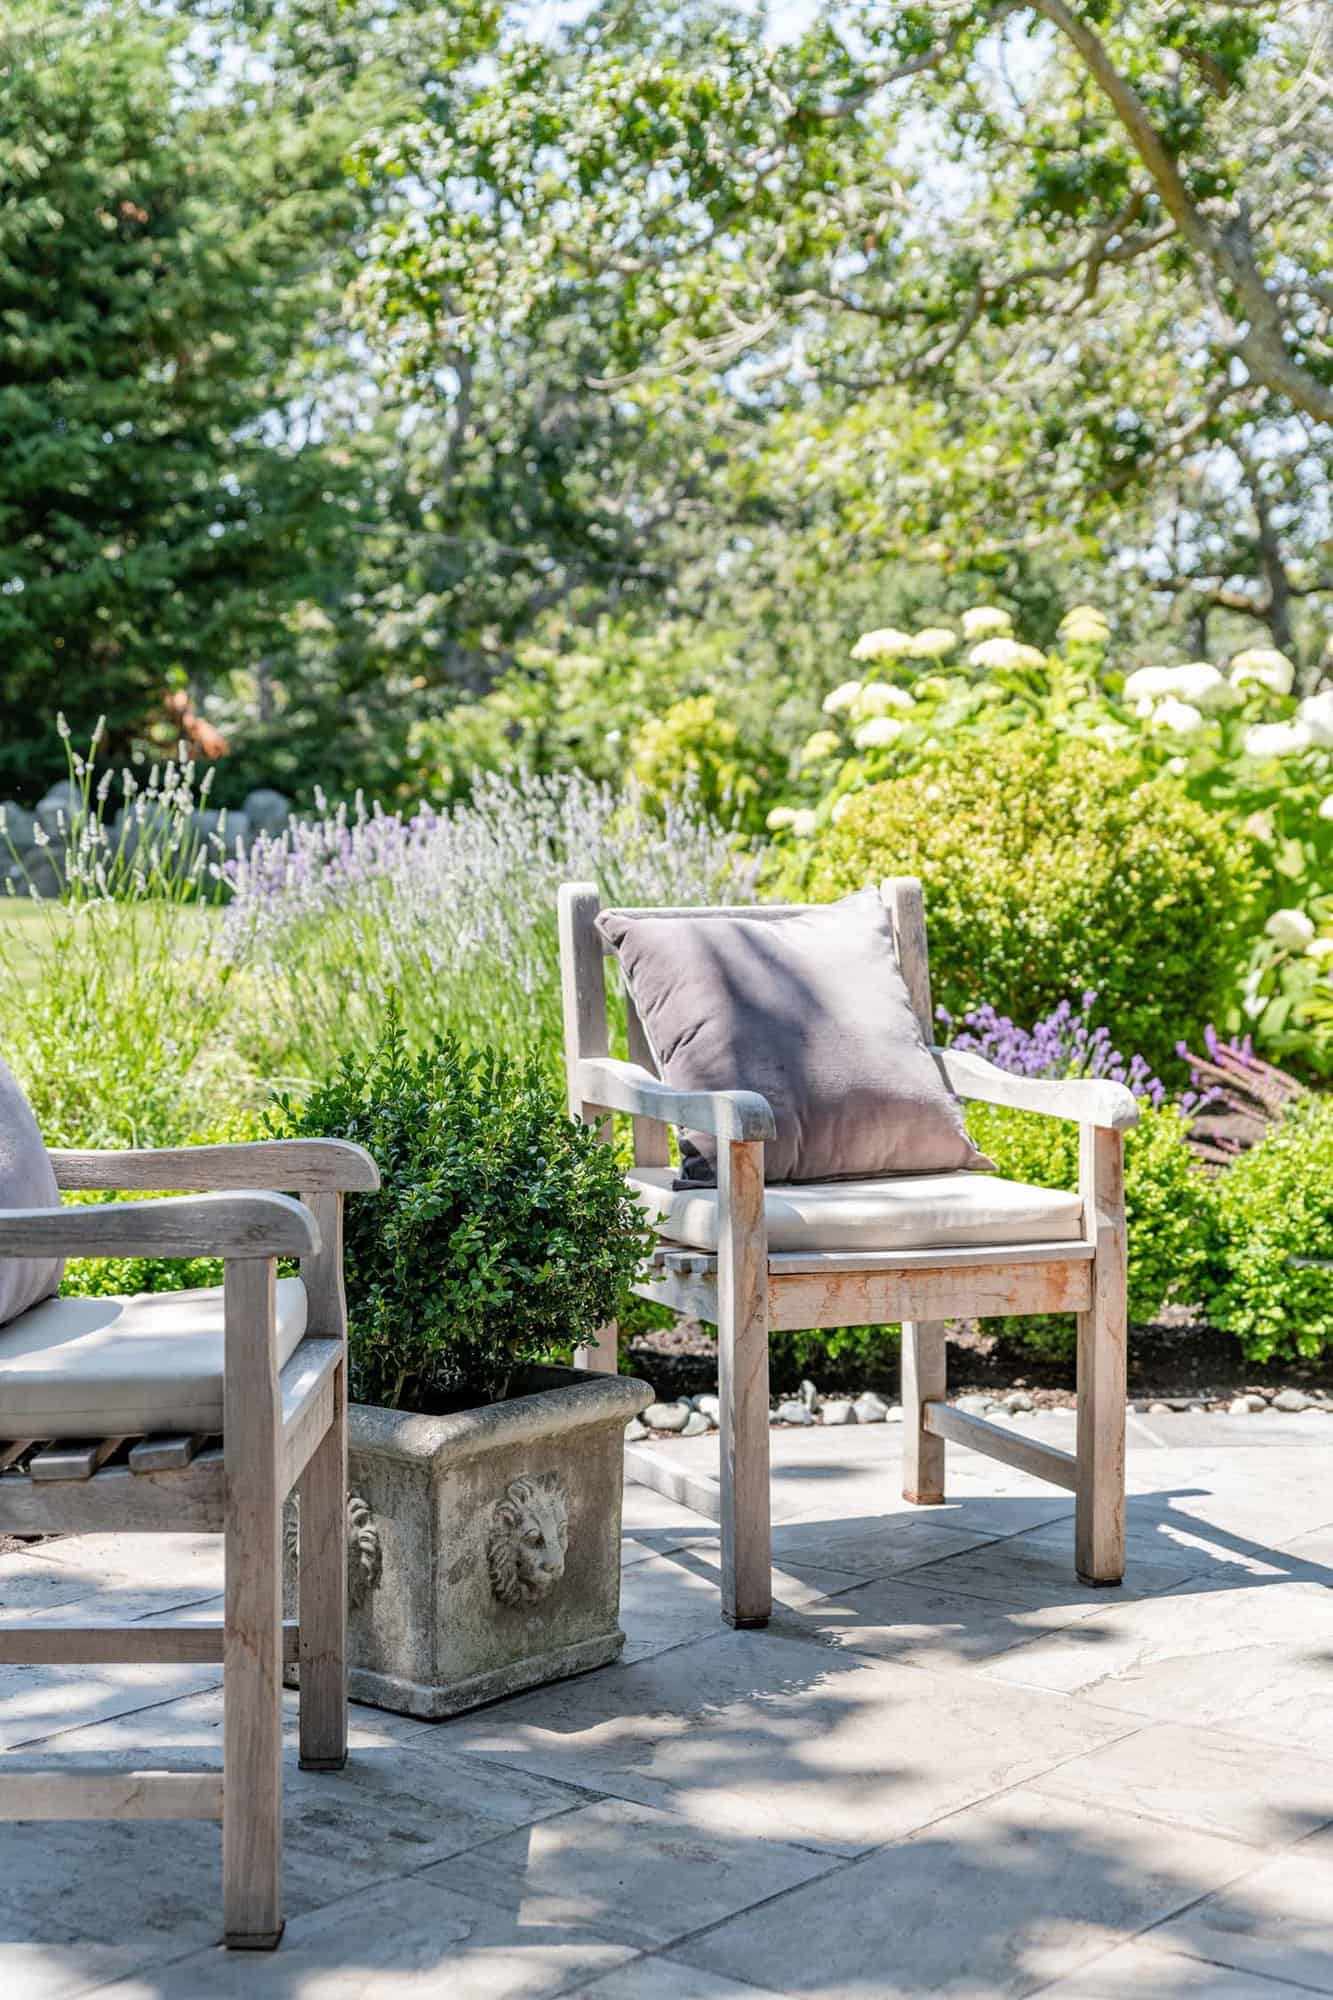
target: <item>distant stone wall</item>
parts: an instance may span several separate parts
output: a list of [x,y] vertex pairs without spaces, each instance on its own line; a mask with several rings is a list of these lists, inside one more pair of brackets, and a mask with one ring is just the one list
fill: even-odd
[[[52,897],[61,893],[63,854],[67,829],[80,808],[80,795],[70,780],[62,780],[51,788],[31,811],[12,801],[0,801],[0,891]],[[276,837],[284,831],[292,817],[292,801],[273,788],[252,790],[239,808],[195,810],[190,816],[191,834],[201,845],[224,833],[228,851],[234,853],[238,841],[247,852],[261,834]],[[151,819],[143,831],[126,829],[127,813],[122,809],[110,824],[113,843],[132,852],[138,839],[151,838]]]

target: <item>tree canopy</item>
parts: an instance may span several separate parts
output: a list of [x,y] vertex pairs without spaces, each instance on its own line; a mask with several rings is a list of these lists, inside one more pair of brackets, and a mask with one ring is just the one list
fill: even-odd
[[53,773],[55,707],[84,732],[105,708],[116,745],[151,743],[173,690],[210,718],[230,743],[222,790],[260,781],[391,791],[465,782],[467,760],[523,751],[613,764],[619,702],[659,716],[673,701],[714,698],[774,755],[800,729],[849,631],[999,592],[1040,639],[1073,595],[1112,607],[1134,659],[1202,653],[1218,634],[1269,634],[1315,684],[1333,605],[1333,235],[1329,9],[1311,0],[833,0],[803,26],[745,0],[604,0],[562,13],[486,0],[126,0],[111,19],[89,0],[17,0],[0,33],[0,790],[30,791]]

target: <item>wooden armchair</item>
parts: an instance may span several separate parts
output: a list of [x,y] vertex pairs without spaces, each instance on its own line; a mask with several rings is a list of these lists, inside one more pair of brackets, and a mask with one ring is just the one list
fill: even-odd
[[[0,1818],[222,1818],[226,1945],[267,1949],[281,1938],[281,1684],[285,1658],[300,1661],[300,1760],[304,1769],[337,1770],[346,1761],[346,1324],[342,1282],[343,1194],[379,1187],[376,1164],[355,1144],[298,1140],[118,1153],[52,1152],[61,1188],[124,1191],[207,1189],[183,1198],[0,1212],[0,1256],[224,1257],[222,1288],[127,1299],[46,1299],[0,1329],[0,1532],[219,1532],[226,1538],[224,1623],[0,1627],[0,1660],[17,1664],[222,1661],[224,1673],[224,1746],[221,1772],[0,1772]],[[299,1623],[283,1626],[281,1596],[282,1505],[293,1486],[300,1489]],[[279,1257],[299,1257],[301,1277],[277,1279]],[[267,1186],[295,1189],[303,1199],[253,1190]]]
[[[763,1142],[775,1132],[769,1105],[752,1092],[682,1093],[662,1083],[631,995],[627,994],[629,1062],[610,1058],[597,886],[571,883],[560,891],[559,916],[568,1089],[571,1112],[594,1124],[616,1111],[633,1117],[634,1184],[662,1238],[635,1291],[718,1327],[720,1463],[716,1501],[650,1450],[635,1450],[633,1477],[711,1513],[721,1522],[722,1614],[734,1626],[763,1626],[770,1613],[768,1330],[902,1322],[904,1497],[923,1506],[944,1501],[944,1441],[954,1440],[1075,1493],[1075,1570],[1087,1584],[1116,1584],[1123,1578],[1126,1351],[1126,1250],[1122,1134],[1139,1116],[1130,1090],[1108,1080],[1049,1081],[1016,1077],[971,1054],[944,1049],[934,1052],[957,1095],[1074,1121],[1080,1126],[1080,1184],[1076,1195],[968,1173],[766,1188]],[[947,1404],[945,1322],[949,1317],[1077,1313],[1077,1440],[1072,1454],[965,1413]],[[927,1043],[934,1035],[921,883],[903,876],[882,884],[900,967]],[[708,1132],[718,1138],[718,1188],[674,1191],[667,1142],[671,1124]],[[614,1328],[595,1349],[597,1367],[615,1369]]]

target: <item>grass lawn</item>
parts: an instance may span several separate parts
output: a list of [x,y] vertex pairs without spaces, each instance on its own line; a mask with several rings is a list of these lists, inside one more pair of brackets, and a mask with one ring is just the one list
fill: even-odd
[[51,916],[29,900],[5,898],[0,904],[0,977],[6,990],[15,974],[20,987],[31,983],[37,974],[46,927]]
[[[33,983],[39,975],[51,924],[61,920],[53,906],[7,897],[0,900],[0,1024],[13,994]],[[187,947],[200,930],[216,920],[217,912],[209,908],[177,908],[175,921],[181,928],[182,943]],[[123,920],[128,914],[131,922],[148,926],[160,912],[160,906],[121,904],[117,915]]]

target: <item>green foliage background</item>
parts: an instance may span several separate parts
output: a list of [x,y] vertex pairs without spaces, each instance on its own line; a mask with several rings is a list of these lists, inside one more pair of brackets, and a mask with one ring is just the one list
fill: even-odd
[[1038,1019],[1069,994],[1092,989],[1120,1047],[1140,1051],[1158,1066],[1169,1062],[1186,1025],[1215,1017],[1243,945],[1250,877],[1243,848],[1226,826],[1136,759],[1032,730],[979,744],[963,740],[908,773],[854,795],[814,849],[809,884],[816,898],[833,898],[895,873],[919,875],[926,890],[935,999],[954,1016],[984,1002],[1024,1023]]

